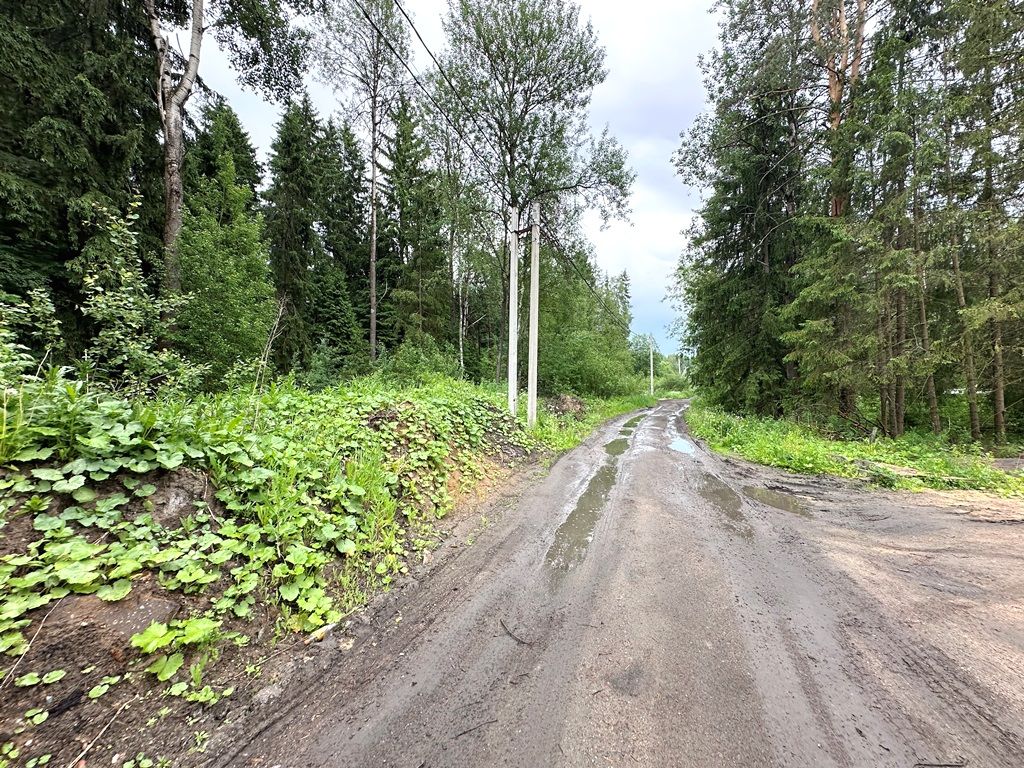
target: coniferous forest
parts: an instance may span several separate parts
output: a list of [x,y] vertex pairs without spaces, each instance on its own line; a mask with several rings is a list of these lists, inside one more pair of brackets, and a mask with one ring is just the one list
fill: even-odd
[[[0,161],[0,295],[7,334],[45,366],[70,366],[93,382],[139,394],[162,390],[212,391],[260,376],[287,376],[316,389],[379,369],[430,370],[475,381],[503,381],[506,375],[509,211],[519,213],[525,230],[532,201],[541,201],[544,229],[540,380],[546,393],[616,396],[641,388],[629,340],[629,279],[597,273],[578,224],[586,206],[599,206],[610,216],[624,216],[632,175],[620,146],[609,135],[591,135],[586,119],[590,94],[606,75],[597,36],[571,3],[454,3],[436,65],[413,75],[413,18],[391,0],[184,3],[176,0],[9,3],[2,17]],[[204,63],[216,45],[227,56],[240,83],[266,100],[266,115],[280,114],[268,159],[262,164],[231,104],[203,83]],[[319,113],[305,91],[310,84],[328,85],[337,98],[332,112]],[[519,303],[527,307],[529,231],[522,234]],[[522,104],[518,91],[523,74],[537,84]],[[526,30],[514,45],[508,38],[520,25]]]
[[897,436],[911,429],[951,432],[966,440],[1003,442],[1024,428],[1024,233],[1021,228],[1024,182],[1024,7],[1011,0],[809,0],[726,0],[719,44],[703,61],[711,108],[685,136],[675,159],[682,178],[709,191],[680,264],[677,291],[688,317],[683,339],[693,356],[690,376],[711,400],[730,409],[771,416],[809,414],[861,432]]

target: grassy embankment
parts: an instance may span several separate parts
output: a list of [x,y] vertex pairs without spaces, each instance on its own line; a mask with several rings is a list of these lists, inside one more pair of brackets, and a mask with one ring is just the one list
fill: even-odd
[[[312,632],[342,619],[438,541],[433,522],[450,510],[456,496],[496,469],[513,466],[539,450],[566,451],[608,417],[650,403],[645,397],[591,403],[583,420],[543,413],[537,430],[530,432],[504,412],[502,391],[449,380],[404,389],[375,377],[313,394],[285,383],[256,398],[247,393],[132,402],[64,380],[5,391],[0,425],[0,700],[0,765],[45,765],[45,754],[67,761],[68,716],[49,720],[49,702],[74,699],[95,720],[132,701],[148,733],[181,733],[160,727],[169,716],[197,705],[211,707],[247,679],[256,684],[268,644],[292,631]],[[171,607],[124,640],[104,634],[103,605],[127,615],[139,604]],[[122,728],[139,727],[140,720],[121,715]]]
[[686,418],[691,431],[716,451],[737,455],[755,462],[806,474],[822,474],[864,479],[885,487],[912,490],[931,489],[975,489],[1007,496],[1024,496],[1024,476],[1009,473],[992,467],[992,457],[978,445],[953,443],[947,436],[911,433],[896,439],[883,438],[872,440],[833,439],[812,427],[790,421],[732,415],[697,401],[688,409]]

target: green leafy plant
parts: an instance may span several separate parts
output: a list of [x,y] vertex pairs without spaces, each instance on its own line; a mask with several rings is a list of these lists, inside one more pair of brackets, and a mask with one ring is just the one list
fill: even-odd
[[883,487],[914,490],[925,488],[944,489],[954,488],[983,490],[1005,495],[1024,496],[1024,478],[1004,472],[992,466],[991,459],[979,447],[951,444],[940,436],[909,433],[898,439],[856,440],[832,439],[811,427],[786,420],[736,416],[696,401],[687,411],[686,418],[690,429],[717,451],[735,454],[756,462],[807,474],[826,474],[852,478],[863,478]]

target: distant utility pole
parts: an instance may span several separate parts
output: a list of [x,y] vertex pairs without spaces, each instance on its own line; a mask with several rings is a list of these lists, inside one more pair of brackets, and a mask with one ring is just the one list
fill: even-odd
[[649,361],[650,383],[650,395],[654,396],[654,353],[653,346],[654,344],[653,335],[649,335]]
[[515,416],[517,412],[518,388],[518,259],[519,216],[518,210],[513,207],[510,211],[509,236],[508,241],[510,273],[508,307],[509,318],[508,327],[508,374],[507,378],[508,392],[508,405],[511,415]]
[[532,428],[536,425],[537,417],[538,340],[539,308],[539,290],[540,218],[540,202],[534,202],[531,211],[532,224],[531,229],[532,238],[531,251],[529,320],[528,359],[528,396],[527,419],[528,427]]

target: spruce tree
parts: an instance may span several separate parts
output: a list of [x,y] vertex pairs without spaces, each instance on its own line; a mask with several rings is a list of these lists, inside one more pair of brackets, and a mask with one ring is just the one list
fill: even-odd
[[230,154],[235,170],[235,183],[249,190],[250,194],[248,204],[253,211],[258,207],[259,199],[258,195],[263,175],[263,169],[256,156],[256,152],[249,135],[244,129],[236,112],[223,98],[213,97],[202,109],[198,129],[194,137],[189,143],[185,163],[186,184],[195,187],[202,178],[216,178],[222,165],[222,158],[225,153]]
[[308,96],[304,96],[288,104],[278,125],[269,166],[271,181],[266,196],[266,225],[273,279],[278,299],[284,306],[279,335],[276,343],[275,358],[280,368],[287,370],[293,366],[304,367],[309,361],[315,341],[309,326],[310,279],[311,267],[322,259],[323,248],[318,230],[318,209],[321,198],[320,169],[318,165],[321,126]]
[[395,130],[385,143],[384,154],[389,164],[384,191],[386,222],[382,230],[387,240],[387,256],[381,263],[381,275],[394,282],[392,323],[382,312],[382,337],[390,324],[392,335],[397,338],[427,334],[440,343],[449,342],[451,279],[443,249],[441,210],[439,198],[440,177],[430,166],[430,151],[420,133],[412,105],[406,97],[399,101],[392,120]]
[[225,150],[214,164],[215,176],[199,178],[192,193],[179,243],[183,279],[191,298],[176,317],[175,342],[192,361],[208,366],[205,386],[215,388],[235,363],[252,363],[260,356],[269,335],[275,314],[274,293],[270,277],[267,246],[263,238],[263,217],[252,211],[252,194],[247,183],[238,183],[232,153]]
[[146,18],[136,3],[119,0],[97,4],[66,0],[28,0],[8,4],[0,18],[0,163],[0,290],[24,295],[30,288],[49,284],[65,315],[80,299],[63,267],[80,254],[89,232],[83,225],[96,201],[112,209],[126,209],[136,193],[142,196],[138,225],[144,253],[151,250],[160,226],[159,120],[152,100],[151,68],[146,56],[140,55],[146,34]]

